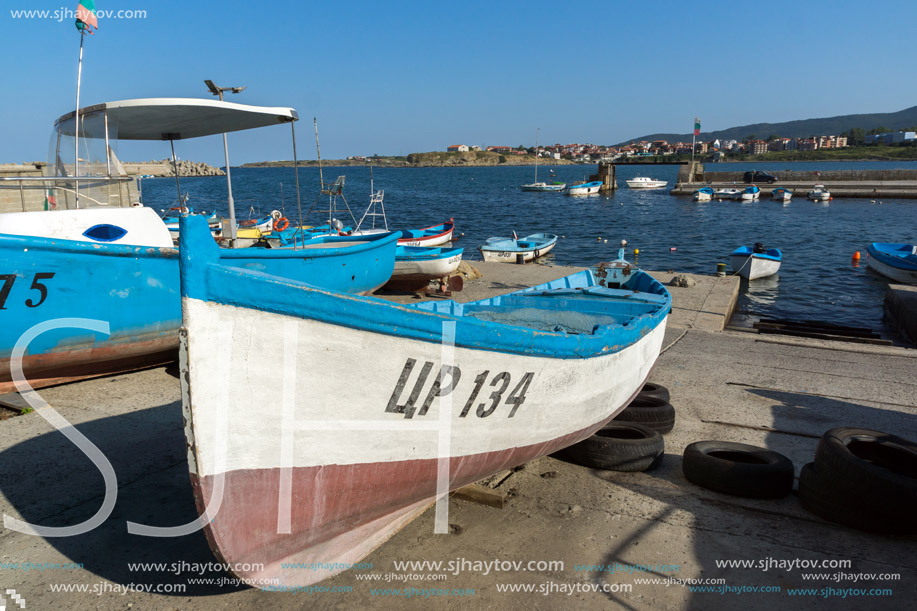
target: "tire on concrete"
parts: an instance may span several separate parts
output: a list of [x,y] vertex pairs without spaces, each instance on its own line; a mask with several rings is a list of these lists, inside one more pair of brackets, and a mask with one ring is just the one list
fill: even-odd
[[847,526],[862,531],[884,534],[917,534],[917,524],[912,515],[909,519],[887,514],[885,506],[868,497],[851,493],[836,486],[836,482],[826,477],[817,463],[808,463],[800,470],[798,494],[802,506],[811,513],[827,521]]
[[667,388],[661,385],[649,382],[646,382],[639,392],[637,396],[648,397],[653,397],[661,399],[666,402],[670,402],[670,394]]
[[902,517],[913,516],[917,502],[917,443],[890,434],[872,430],[848,427],[842,427],[827,431],[819,442],[815,457],[816,468],[833,486],[849,494],[870,498],[888,514]]
[[635,423],[611,421],[594,435],[557,453],[558,457],[566,459],[577,464],[597,469],[628,472],[645,471],[656,467],[661,463],[664,453],[664,441],[660,433],[648,427]]
[[669,403],[659,397],[639,395],[615,417],[615,421],[635,422],[649,427],[663,434],[670,432],[674,428],[675,420],[675,408]]
[[792,490],[794,479],[794,468],[792,462],[782,454],[752,445],[722,441],[699,441],[686,446],[683,456],[683,472],[687,479],[703,487],[730,495],[752,498],[779,498],[788,495]]

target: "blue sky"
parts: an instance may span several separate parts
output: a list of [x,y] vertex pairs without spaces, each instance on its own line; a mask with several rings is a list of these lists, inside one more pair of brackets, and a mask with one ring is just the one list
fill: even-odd
[[[278,1],[273,2],[97,0],[97,9],[147,10],[145,19],[100,19],[100,31],[85,42],[81,105],[138,97],[209,97],[202,80],[249,87],[232,101],[260,105],[292,106],[299,111],[298,148],[301,158],[316,158],[310,117],[318,116],[323,158],[336,158],[354,154],[387,155],[444,149],[448,144],[533,145],[536,126],[541,128],[542,142],[611,144],[653,132],[690,132],[694,116],[701,117],[704,131],[763,121],[774,122],[855,113],[892,112],[917,104],[917,81],[911,73],[917,54],[910,31],[917,20],[917,2],[605,2],[477,1],[446,2]],[[2,0],[0,49],[5,60],[0,110],[6,121],[0,146],[0,163],[44,159],[52,121],[74,107],[79,36],[71,19],[12,19],[11,9],[76,9],[77,0]],[[230,135],[232,163],[291,158],[288,129],[274,128]],[[219,137],[179,143],[181,156],[222,165],[222,144]],[[165,158],[167,144],[121,145],[122,159]]]

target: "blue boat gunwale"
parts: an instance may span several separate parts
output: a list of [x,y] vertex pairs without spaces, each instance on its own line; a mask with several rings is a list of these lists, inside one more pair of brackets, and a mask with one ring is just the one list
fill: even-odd
[[[782,261],[782,252],[778,249],[768,249],[765,253],[754,252],[752,248],[747,246],[741,246],[731,253],[731,256],[742,256],[770,260],[779,262]],[[776,252],[776,255],[770,254]]]
[[[256,271],[220,265],[215,244],[207,244],[200,234],[202,227],[191,219],[182,219],[180,263],[182,297],[313,320],[375,333],[440,344],[443,337],[443,323],[456,322],[455,345],[466,348],[538,357],[566,359],[598,357],[618,352],[635,343],[663,322],[671,308],[671,297],[664,286],[644,272],[634,272],[629,278],[636,284],[643,275],[650,279],[644,282],[656,290],[663,300],[650,311],[633,317],[621,324],[600,325],[590,334],[573,334],[555,331],[546,331],[446,314],[372,297],[362,297],[314,287],[305,283],[280,278]],[[521,291],[513,294],[539,296],[539,292]],[[609,293],[609,299],[620,299],[619,293]],[[595,278],[581,271],[580,278]]]
[[875,258],[888,265],[899,269],[913,271],[917,270],[917,254],[913,254],[914,245],[906,243],[890,243],[872,242],[867,248],[868,255]]
[[446,259],[463,254],[463,248],[422,247],[415,247],[400,245],[396,246],[396,261],[421,261]]
[[510,237],[493,237],[486,240],[485,244],[479,247],[479,250],[488,251],[527,252],[539,249],[556,243],[558,238],[557,234],[538,233],[515,239]]

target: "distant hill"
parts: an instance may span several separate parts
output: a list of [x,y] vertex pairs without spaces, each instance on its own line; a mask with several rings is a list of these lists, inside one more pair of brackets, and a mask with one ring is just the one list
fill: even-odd
[[[710,132],[703,132],[698,136],[699,140],[708,141],[719,139],[730,139],[741,140],[751,135],[764,139],[771,135],[792,138],[804,138],[816,135],[838,135],[853,128],[860,128],[866,131],[884,126],[895,131],[917,126],[917,105],[907,109],[892,113],[857,114],[792,121],[780,123],[759,123]],[[671,142],[691,142],[693,133],[680,134],[664,133],[656,133],[632,139],[622,143],[618,146],[642,140],[646,141],[663,140]]]

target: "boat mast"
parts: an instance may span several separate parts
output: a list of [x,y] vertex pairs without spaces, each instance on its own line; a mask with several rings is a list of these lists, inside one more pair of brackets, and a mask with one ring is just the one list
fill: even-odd
[[536,128],[536,132],[535,155],[535,177],[534,182],[537,183],[538,181],[538,140],[540,128]]
[[[79,177],[79,107],[83,50],[83,42],[85,35],[85,30],[80,30],[80,45],[78,65],[78,72],[76,92],[75,127],[74,135],[75,143],[75,155],[74,176]],[[75,206],[79,210],[79,180],[77,179],[74,184],[75,196]]]

